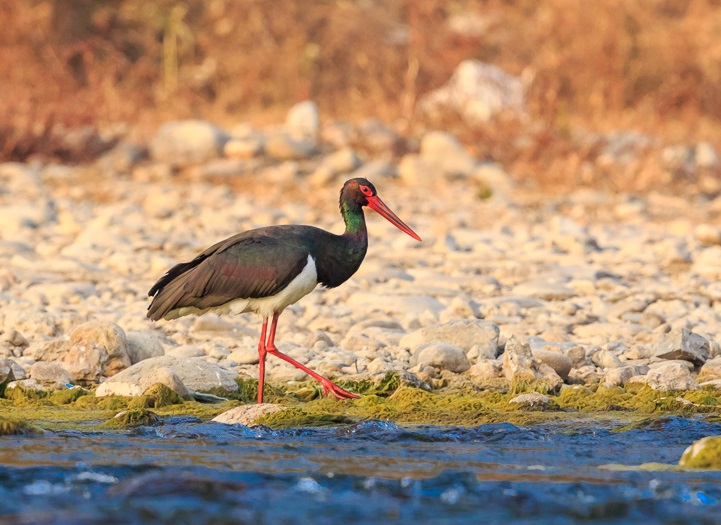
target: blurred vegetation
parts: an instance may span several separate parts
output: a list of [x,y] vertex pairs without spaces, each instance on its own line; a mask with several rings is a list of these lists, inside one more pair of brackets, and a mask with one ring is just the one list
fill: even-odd
[[[351,120],[378,117],[406,131],[428,125],[450,127],[476,148],[476,154],[523,166],[538,164],[548,173],[575,167],[553,164],[577,146],[568,144],[570,131],[579,127],[601,131],[633,129],[678,142],[708,140],[721,150],[721,95],[721,0],[608,0],[603,2],[514,0],[285,0],[157,0],[0,0],[0,60],[6,66],[0,69],[0,158],[19,159],[51,150],[55,126],[72,127],[127,122],[141,129],[152,129],[162,120],[200,116],[224,124],[246,119],[259,124],[279,118],[291,104],[308,98],[318,103],[324,115]],[[532,128],[526,123],[500,121],[473,129],[463,128],[457,118],[441,123],[422,122],[413,110],[420,96],[446,82],[459,62],[467,58],[483,60],[529,80],[527,95]],[[524,126],[533,136],[529,147],[520,148],[512,143]]]

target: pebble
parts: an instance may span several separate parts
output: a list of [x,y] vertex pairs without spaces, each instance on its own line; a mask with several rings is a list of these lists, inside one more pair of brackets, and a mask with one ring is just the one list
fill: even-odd
[[[421,244],[409,238],[374,214],[367,213],[370,247],[359,273],[338,289],[317,290],[284,313],[279,324],[278,345],[294,357],[337,376],[357,373],[362,377],[412,369],[429,380],[459,373],[481,386],[520,379],[573,384],[648,382],[658,388],[687,387],[718,380],[721,333],[721,232],[718,227],[718,199],[654,193],[630,196],[583,188],[568,195],[542,195],[513,183],[505,168],[492,160],[481,162],[451,134],[441,129],[408,139],[377,119],[357,125],[335,121],[323,126],[312,101],[294,107],[283,124],[262,129],[244,125],[233,128],[232,135],[206,121],[175,121],[162,126],[147,146],[151,159],[143,162],[146,145],[119,144],[90,165],[0,163],[0,262],[0,361],[11,363],[14,379],[33,388],[54,388],[64,379],[100,385],[106,391],[143,393],[138,377],[118,383],[111,380],[133,368],[163,358],[161,380],[199,390],[187,383],[186,363],[216,366],[232,379],[237,371],[256,373],[258,316],[207,316],[155,323],[146,320],[147,290],[171,265],[188,260],[217,240],[255,226],[289,223],[312,224],[340,233],[336,187],[350,174],[370,176],[386,203],[425,239]],[[641,153],[660,152],[660,142],[646,136],[622,131],[597,139],[609,166],[632,165]],[[708,144],[672,146],[665,154],[675,169],[718,169]],[[276,381],[306,379],[305,374],[270,356],[267,371]],[[468,78],[504,78],[472,62],[463,66]],[[30,370],[39,375],[46,367],[55,374],[43,386]],[[78,131],[72,141],[94,140],[91,129]],[[483,186],[502,198],[481,199]],[[130,177],[98,177],[107,170]]]

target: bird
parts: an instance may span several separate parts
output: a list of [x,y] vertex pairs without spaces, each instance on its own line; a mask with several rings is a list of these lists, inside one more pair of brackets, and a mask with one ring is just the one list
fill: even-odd
[[344,283],[359,269],[368,249],[368,235],[363,207],[370,207],[403,232],[420,242],[421,238],[381,200],[374,185],[365,178],[352,178],[345,182],[340,192],[339,207],[345,226],[344,234],[338,235],[313,226],[301,225],[280,225],[263,227],[236,234],[211,246],[190,261],[175,265],[154,284],[147,294],[152,297],[146,316],[153,321],[174,319],[191,314],[202,315],[210,311],[220,314],[238,314],[253,312],[261,316],[262,324],[258,346],[259,361],[257,402],[262,405],[265,379],[265,360],[269,353],[295,366],[321,383],[324,397],[330,393],[340,399],[360,398],[357,394],[349,392],[277,349],[275,339],[278,319],[284,309],[298,301],[320,285],[327,288],[334,288]]

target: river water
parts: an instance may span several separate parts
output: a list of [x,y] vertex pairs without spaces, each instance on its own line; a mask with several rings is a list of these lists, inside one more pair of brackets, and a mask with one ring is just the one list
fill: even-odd
[[502,423],[469,428],[401,427],[380,420],[329,428],[275,430],[201,422],[190,417],[173,417],[154,427],[142,427],[126,433],[64,431],[35,436],[0,437],[0,524],[133,524],[137,523],[224,524],[479,523],[721,523],[721,471],[679,471],[618,468],[652,462],[675,464],[688,444],[707,435],[721,435],[721,425],[675,417],[662,417],[642,429],[619,432],[620,423],[578,420],[528,427]]

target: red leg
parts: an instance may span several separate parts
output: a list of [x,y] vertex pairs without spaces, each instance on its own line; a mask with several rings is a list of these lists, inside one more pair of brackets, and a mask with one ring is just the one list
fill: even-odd
[[292,358],[278,351],[274,343],[277,321],[280,313],[274,313],[271,325],[270,332],[266,345],[267,352],[293,365],[311,376],[322,384],[324,395],[331,393],[339,399],[348,398],[360,398],[359,395],[349,392],[339,387],[326,378],[318,374]]
[[267,352],[266,349],[265,342],[267,326],[267,318],[264,318],[258,348],[259,359],[258,386],[258,404],[262,404],[263,402],[264,381],[265,369],[265,360]]

